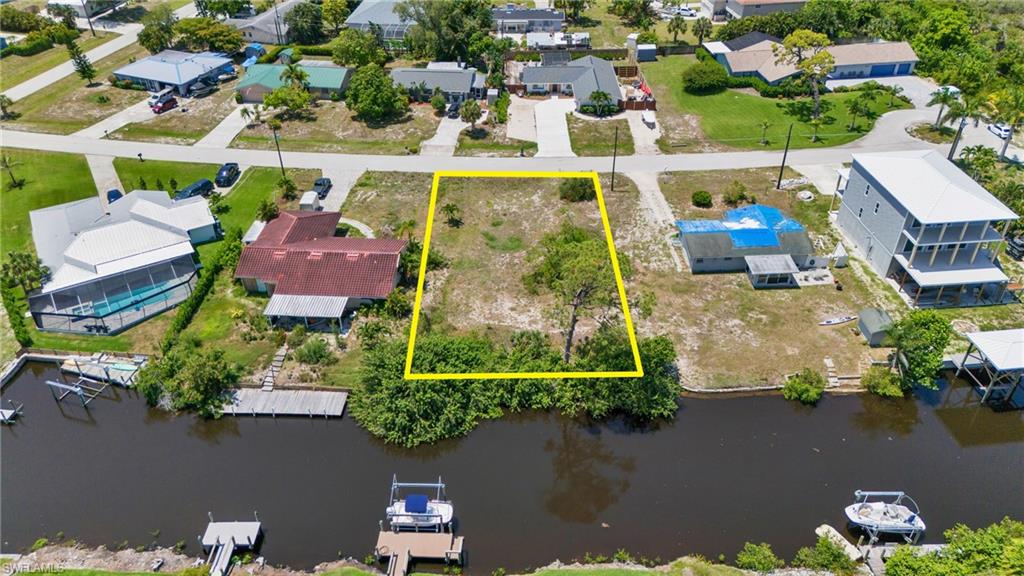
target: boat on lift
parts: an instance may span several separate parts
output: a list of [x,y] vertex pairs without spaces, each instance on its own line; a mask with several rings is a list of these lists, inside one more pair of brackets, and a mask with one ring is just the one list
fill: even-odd
[[[403,483],[398,481],[395,474],[392,483],[390,497],[386,513],[391,529],[397,531],[427,531],[440,532],[451,531],[454,514],[454,505],[446,499],[445,486],[440,476],[436,483]],[[423,490],[430,490],[432,494],[423,494]]]
[[854,494],[855,502],[845,508],[845,513],[850,523],[866,532],[873,543],[883,534],[893,534],[902,536],[908,543],[915,542],[926,529],[925,523],[921,517],[919,507],[911,497],[902,491],[865,491],[857,490]]

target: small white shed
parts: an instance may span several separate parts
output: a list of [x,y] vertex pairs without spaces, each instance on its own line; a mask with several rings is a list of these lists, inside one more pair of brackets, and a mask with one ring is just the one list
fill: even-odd
[[305,211],[319,211],[321,208],[320,201],[318,195],[315,191],[308,191],[301,196],[300,203],[300,210]]

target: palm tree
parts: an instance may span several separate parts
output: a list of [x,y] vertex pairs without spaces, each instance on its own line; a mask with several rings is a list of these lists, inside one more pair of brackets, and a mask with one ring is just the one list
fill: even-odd
[[1013,138],[1015,129],[1019,124],[1024,123],[1024,87],[1017,85],[1013,85],[997,92],[990,97],[990,105],[995,119],[1006,124],[1009,128],[1010,132],[1004,142],[998,158],[1005,160],[1008,147]]
[[891,108],[894,106],[894,101],[895,97],[901,94],[904,90],[903,86],[897,85],[891,86],[889,91],[890,97],[888,107]]
[[601,91],[595,91],[591,93],[590,99],[598,116],[604,116],[607,108],[611,107],[612,103],[611,97],[608,93]]
[[15,284],[21,286],[26,294],[41,283],[49,273],[48,269],[36,255],[26,252],[11,252],[7,261],[2,266],[1,272],[4,281],[11,285]]
[[407,239],[411,238],[416,226],[416,221],[411,219],[398,222],[394,226],[394,232],[395,237],[399,237],[406,236]]
[[446,203],[441,209],[442,214],[446,217],[447,224],[451,227],[457,227],[461,222],[461,210],[459,206],[453,203]]
[[10,109],[13,105],[13,101],[5,94],[0,94],[0,118],[6,119],[10,114]]
[[294,88],[306,89],[309,85],[309,74],[296,63],[288,63],[280,75],[280,80],[287,82]]
[[706,17],[700,17],[694,22],[692,30],[693,34],[697,37],[699,47],[703,42],[703,38],[711,36],[713,28],[711,21]]
[[928,106],[940,105],[940,108],[933,126],[936,130],[939,128],[945,108],[958,101],[958,96],[946,88],[940,88],[940,89],[932,93]]
[[845,105],[851,116],[850,122],[847,128],[852,132],[856,126],[856,120],[858,116],[866,112],[864,102],[859,98],[854,98],[846,101]]
[[249,107],[243,106],[240,112],[240,117],[246,121],[246,126],[251,128],[252,124],[253,112]]
[[762,145],[766,145],[767,143],[766,133],[771,124],[768,120],[761,120],[760,126],[762,130],[761,143]]
[[20,162],[14,161],[7,155],[2,155],[0,158],[0,168],[4,169],[8,174],[11,180],[11,184],[13,188],[19,188],[20,182],[15,177],[11,168],[20,164]]
[[685,34],[687,27],[687,23],[683,16],[676,14],[670,21],[668,25],[668,30],[673,36],[673,43],[678,43],[678,34]]

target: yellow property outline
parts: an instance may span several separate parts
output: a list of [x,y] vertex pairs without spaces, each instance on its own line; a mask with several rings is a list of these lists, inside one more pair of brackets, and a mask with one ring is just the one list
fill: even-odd
[[[404,375],[407,380],[505,379],[590,378],[629,378],[642,377],[644,373],[638,348],[637,338],[630,313],[622,276],[613,240],[608,216],[598,176],[595,172],[557,172],[547,171],[525,172],[499,171],[439,171],[434,173],[414,304]],[[558,372],[510,372],[413,374],[412,369],[413,355],[424,290],[426,270],[440,180],[444,177],[486,178],[588,178],[593,181],[606,240],[609,251],[618,293],[636,369],[632,371]]]

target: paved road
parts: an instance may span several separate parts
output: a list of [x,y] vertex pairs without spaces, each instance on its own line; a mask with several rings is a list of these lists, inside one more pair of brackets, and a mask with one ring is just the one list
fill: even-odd
[[[439,170],[586,171],[608,172],[611,168],[611,157],[543,157],[523,158],[439,157],[366,155],[301,152],[282,152],[286,166],[315,169],[432,172]],[[889,151],[932,148],[946,152],[948,145],[934,145],[914,139],[905,132],[907,115],[923,114],[915,109],[888,113],[880,119],[876,129],[862,139],[841,147],[795,150],[789,153],[788,164],[820,164],[849,162],[851,153],[861,151]],[[618,159],[618,169],[623,172],[706,171],[779,165],[782,157],[782,151],[742,151],[734,152],[623,156]],[[269,150],[210,149],[168,144],[115,141],[104,141],[103,154],[121,157],[134,157],[141,152],[145,158],[173,161],[218,163],[237,162],[257,166],[277,166],[277,153]],[[0,138],[6,147],[89,154],[96,153],[96,141],[88,138],[0,129]]]
[[[86,53],[90,61],[95,62],[135,43],[142,28],[142,24],[107,23],[94,22],[94,27],[119,33],[121,35]],[[44,88],[74,73],[74,68],[72,62],[68,61],[7,90],[3,93],[15,102]],[[189,4],[175,11],[175,15],[179,18],[186,18],[196,15],[196,9],[194,4]]]

